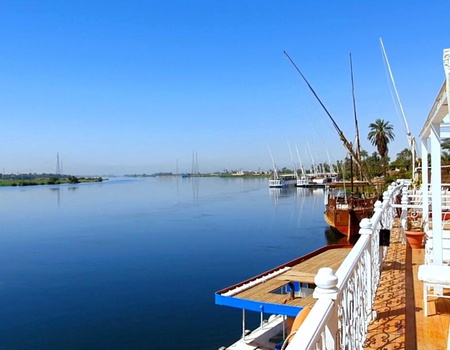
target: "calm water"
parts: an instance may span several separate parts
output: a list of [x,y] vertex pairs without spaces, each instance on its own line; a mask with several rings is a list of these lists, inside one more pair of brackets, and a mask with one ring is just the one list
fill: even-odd
[[[175,349],[216,349],[222,345],[229,345],[240,337],[242,311],[214,305],[214,292],[304,254],[327,243],[323,218],[323,190],[294,189],[290,191],[270,191],[266,180],[203,178],[188,179],[174,178],[113,179],[100,184],[66,185],[58,187],[1,188],[0,243],[0,349]],[[249,321],[256,326],[259,315]]]

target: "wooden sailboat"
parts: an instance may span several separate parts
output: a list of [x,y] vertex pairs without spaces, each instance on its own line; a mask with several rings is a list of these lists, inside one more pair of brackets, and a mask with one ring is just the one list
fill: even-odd
[[[324,219],[331,228],[346,236],[350,242],[359,233],[359,224],[362,219],[372,216],[375,202],[377,198],[373,195],[369,197],[367,193],[373,193],[373,191],[365,191],[366,187],[372,186],[372,182],[367,171],[361,162],[360,157],[359,134],[356,113],[356,106],[354,97],[353,80],[353,72],[351,66],[352,90],[354,111],[356,134],[356,150],[347,139],[312,87],[296,65],[285,51],[284,53],[302,77],[332,122],[343,144],[358,167],[360,173],[364,181],[353,182],[353,171],[351,171],[351,182],[333,182],[327,183],[326,190]],[[350,67],[351,65],[351,57],[350,55]]]
[[[362,219],[373,216],[374,205],[376,197],[368,196],[364,190],[369,184],[363,181],[359,181],[352,184],[349,182],[331,182],[327,184],[325,198],[325,206],[324,219],[331,228],[346,236],[350,242],[355,237],[356,237],[359,231],[359,224]],[[356,189],[356,192],[347,193],[349,188]]]

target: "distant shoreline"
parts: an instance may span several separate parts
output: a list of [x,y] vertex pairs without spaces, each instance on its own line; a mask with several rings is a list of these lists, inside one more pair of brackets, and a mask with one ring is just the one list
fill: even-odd
[[106,180],[101,177],[86,177],[66,176],[44,176],[40,175],[23,177],[25,176],[19,176],[15,177],[10,175],[6,178],[0,178],[0,187],[4,187],[11,186],[9,187],[22,186],[30,186],[51,185],[68,184],[72,184],[92,182],[102,182]]
[[154,174],[128,174],[123,176],[126,177],[134,178],[153,177],[181,177],[185,178],[194,177],[219,177],[240,178],[266,178],[270,176],[270,174],[260,173],[262,174],[246,173],[211,173],[195,174],[187,173],[183,174],[165,173],[158,173]]

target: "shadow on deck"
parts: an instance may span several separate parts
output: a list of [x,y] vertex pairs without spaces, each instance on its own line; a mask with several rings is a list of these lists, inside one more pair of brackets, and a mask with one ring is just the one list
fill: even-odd
[[377,293],[374,308],[377,314],[375,319],[369,326],[365,349],[438,349],[443,350],[447,349],[447,341],[450,319],[450,299],[440,298],[429,298],[428,304],[429,310],[429,316],[425,317],[423,313],[423,285],[417,278],[418,266],[424,263],[424,249],[412,249],[407,245],[401,243],[399,227],[395,227],[391,230],[393,236],[383,268]]

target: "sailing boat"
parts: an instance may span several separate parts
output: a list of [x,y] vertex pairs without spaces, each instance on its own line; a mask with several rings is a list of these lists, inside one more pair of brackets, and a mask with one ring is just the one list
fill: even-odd
[[328,225],[334,230],[346,236],[349,242],[359,234],[359,224],[362,219],[370,217],[373,215],[374,204],[377,198],[366,194],[365,189],[370,186],[368,182],[364,181],[348,182],[344,181],[332,182],[326,184],[325,207],[324,218]]
[[299,187],[308,187],[310,183],[309,179],[307,178],[306,173],[303,166],[299,153],[297,146],[296,144],[296,150],[299,161],[300,166],[302,175],[300,175],[302,176],[297,178],[297,182],[296,186]]
[[310,183],[309,187],[315,187],[324,188],[326,183],[329,180],[325,173],[324,167],[320,165],[320,164],[316,166],[314,159],[309,146],[309,144],[307,141],[307,148],[311,159],[312,175],[313,173]]
[[272,161],[273,169],[272,175],[270,179],[269,180],[269,187],[272,188],[282,188],[290,186],[295,186],[297,181],[296,176],[292,174],[293,175],[289,174],[288,175],[284,174],[278,174],[278,171],[273,157],[269,145],[268,147],[269,153]]
[[353,145],[349,142],[308,81],[293,61],[285,51],[284,53],[303,79],[318,101],[332,122],[344,146],[350,154],[352,160],[351,165],[355,161],[359,169],[364,181],[353,181],[353,173],[349,182],[329,182],[326,186],[324,219],[331,228],[340,233],[347,236],[349,243],[359,233],[359,224],[362,219],[372,216],[375,202],[376,196],[369,197],[365,192],[365,188],[371,186],[372,183],[367,171],[361,162],[360,158],[359,137],[356,114],[356,106],[354,97],[353,80],[353,73],[350,54],[350,59],[352,86],[353,103],[355,120],[356,136],[357,134],[356,150],[353,149]]

